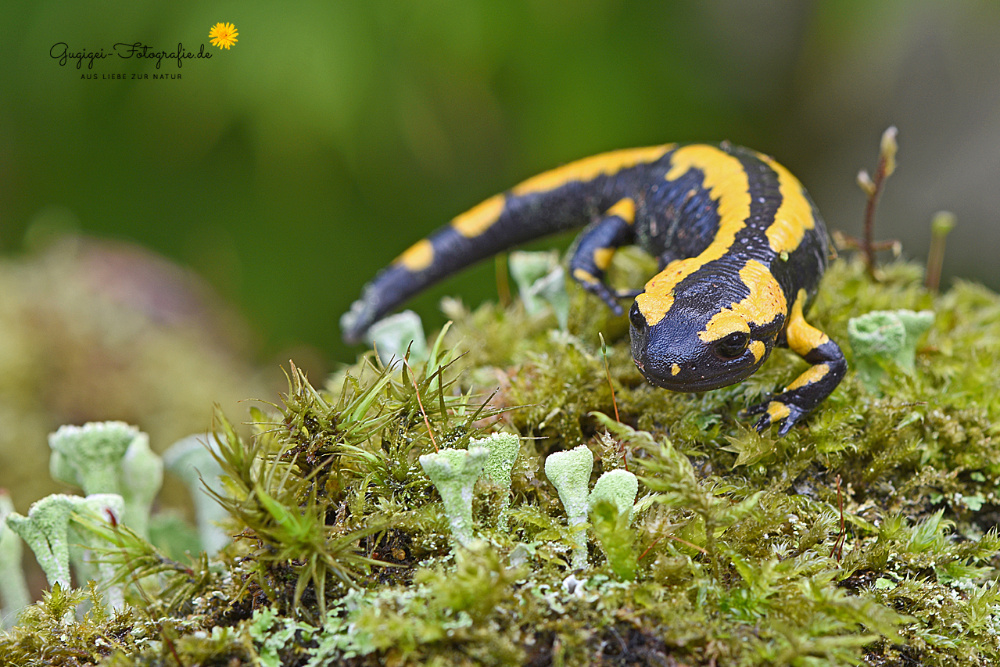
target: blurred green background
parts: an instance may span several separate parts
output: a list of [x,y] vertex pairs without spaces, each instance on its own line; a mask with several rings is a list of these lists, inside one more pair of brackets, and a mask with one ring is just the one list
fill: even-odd
[[[24,256],[59,229],[138,243],[200,273],[250,321],[257,360],[284,359],[305,345],[329,363],[351,360],[355,352],[341,345],[337,320],[369,278],[411,242],[486,197],[540,171],[603,150],[673,141],[732,141],[772,154],[797,174],[810,190],[832,229],[858,232],[864,198],[853,182],[859,167],[873,168],[880,133],[892,123],[900,127],[900,167],[881,203],[878,235],[902,238],[907,256],[925,257],[931,216],[938,208],[957,212],[959,225],[949,240],[945,271],[1000,286],[995,254],[1000,241],[1000,3],[898,0],[889,2],[676,2],[424,0],[420,2],[172,2],[7,2],[0,11],[5,36],[0,42],[0,249],[8,257]],[[213,59],[162,63],[159,73],[182,74],[180,80],[81,79],[81,74],[155,74],[154,62],[107,58],[85,68],[61,67],[48,53],[61,40],[72,50],[109,50],[115,42],[141,41],[157,50],[206,46]],[[436,301],[447,292],[474,303],[495,293],[493,265],[489,263],[419,299],[416,308],[440,324]],[[235,23],[240,41],[228,52],[208,45],[208,29],[219,21]]]

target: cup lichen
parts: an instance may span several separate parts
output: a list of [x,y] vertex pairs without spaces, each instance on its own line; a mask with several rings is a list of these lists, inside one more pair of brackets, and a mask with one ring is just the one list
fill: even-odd
[[478,446],[488,448],[489,454],[484,469],[484,477],[503,491],[504,495],[497,513],[497,526],[499,530],[506,531],[508,526],[508,518],[507,513],[510,503],[510,492],[512,481],[511,474],[520,450],[520,441],[517,436],[509,433],[497,432],[483,438],[470,440],[470,448]]
[[570,301],[566,288],[565,272],[558,259],[558,252],[535,252],[515,251],[510,254],[509,264],[511,276],[517,285],[526,312],[530,315],[535,315],[543,311],[546,304],[552,308],[558,321],[560,330],[566,331],[568,327]]
[[411,361],[425,361],[429,355],[429,351],[423,326],[420,316],[411,310],[405,310],[386,317],[372,325],[366,336],[378,352],[388,361],[393,358],[401,359],[406,356]]
[[135,427],[120,421],[88,422],[82,426],[64,425],[48,437],[51,450],[50,469],[53,478],[81,487],[86,495],[105,493],[121,495],[125,501],[124,523],[141,535],[148,535],[148,521],[153,501],[162,484],[163,472],[163,461],[150,449],[148,436]]
[[33,503],[29,509],[27,516],[14,512],[7,517],[7,525],[25,541],[35,554],[36,559],[43,571],[50,586],[58,585],[69,589],[71,580],[69,546],[69,524],[71,515],[75,507],[76,497],[63,494],[52,494]]
[[232,540],[220,526],[229,516],[223,507],[205,491],[210,490],[218,494],[224,492],[221,477],[223,471],[217,459],[210,449],[215,440],[211,433],[186,437],[174,443],[164,452],[163,461],[166,469],[179,478],[188,489],[195,508],[195,514],[201,546],[209,556],[214,555]]
[[437,452],[420,456],[419,463],[440,494],[454,539],[461,546],[468,547],[474,540],[472,510],[473,490],[476,482],[483,471],[490,453],[488,448],[480,446],[470,446],[469,450],[443,449]]
[[[25,541],[32,550],[47,579],[50,586],[61,585],[65,590],[71,587],[71,556],[79,537],[70,525],[75,511],[98,516],[104,521],[113,520],[117,522],[123,514],[124,502],[118,494],[94,494],[84,497],[61,494],[52,494],[33,503],[26,516],[13,512],[6,517],[6,524]],[[105,571],[109,581],[111,571]]]
[[868,389],[873,392],[878,390],[878,385],[885,372],[886,362],[894,363],[907,373],[914,370],[917,340],[933,323],[934,315],[932,311],[916,311],[901,309],[893,311],[872,311],[848,321],[848,335],[854,358],[855,369]]
[[609,470],[600,476],[589,496],[589,503],[591,507],[601,500],[606,500],[614,504],[620,515],[627,517],[627,521],[631,521],[636,497],[638,493],[638,479],[634,474],[623,469]]
[[587,565],[587,537],[585,529],[589,510],[589,484],[594,462],[593,454],[586,445],[580,445],[570,450],[553,453],[545,459],[545,475],[556,489],[566,512],[570,529],[574,531],[572,538],[574,544],[571,559],[571,566],[575,569],[584,569]]

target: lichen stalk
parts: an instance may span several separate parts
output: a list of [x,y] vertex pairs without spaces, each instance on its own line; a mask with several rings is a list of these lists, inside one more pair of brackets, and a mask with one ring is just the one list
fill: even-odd
[[545,475],[556,489],[567,514],[569,528],[576,529],[572,535],[573,549],[570,565],[575,569],[584,569],[587,565],[587,535],[584,526],[586,524],[589,510],[589,482],[593,466],[593,453],[583,444],[569,451],[557,452],[547,457],[545,461]]
[[476,481],[482,473],[489,455],[489,448],[474,445],[467,450],[445,449],[418,457],[420,464],[440,494],[454,539],[461,546],[468,547],[474,540],[472,510],[473,491]]

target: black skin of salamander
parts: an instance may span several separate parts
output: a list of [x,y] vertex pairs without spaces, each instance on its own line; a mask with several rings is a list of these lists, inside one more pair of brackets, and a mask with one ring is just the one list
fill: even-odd
[[[691,168],[668,179],[674,153],[683,146],[670,145],[658,156],[619,165],[620,150],[590,159],[611,165],[602,171],[553,170],[554,178],[538,187],[516,188],[494,198],[494,211],[477,212],[475,230],[459,231],[461,216],[422,241],[426,257],[421,262],[403,261],[406,253],[380,272],[341,320],[344,340],[358,343],[371,325],[418,291],[478,261],[537,238],[575,228],[587,227],[577,240],[569,268],[573,278],[619,315],[624,312],[616,300],[633,297],[642,292],[616,293],[604,283],[604,267],[597,259],[601,252],[633,243],[658,258],[661,271],[675,260],[697,257],[716,239],[721,221],[718,203],[702,169]],[[788,325],[794,302],[801,298],[800,313],[808,309],[828,262],[828,239],[823,221],[803,190],[813,220],[793,250],[776,254],[763,236],[781,196],[775,171],[755,152],[725,144],[713,147],[740,161],[752,193],[750,217],[724,255],[704,264],[677,285],[667,317],[651,326],[635,301],[629,312],[633,358],[644,377],[652,384],[675,391],[700,392],[740,382],[758,369],[775,346],[788,347]],[[779,436],[787,433],[835,389],[847,369],[838,345],[824,336],[804,346],[800,335],[792,349],[815,368],[821,365],[825,373],[804,374],[783,392],[745,411],[744,415],[761,415],[755,426],[760,431],[780,423]],[[734,334],[718,341],[704,342],[698,337],[708,321],[722,309],[732,306],[750,293],[738,272],[751,259],[766,267],[783,291],[788,307],[771,322],[753,324],[749,335]],[[763,342],[763,353],[750,355],[748,343]],[[632,203],[632,209],[615,207],[625,199]]]

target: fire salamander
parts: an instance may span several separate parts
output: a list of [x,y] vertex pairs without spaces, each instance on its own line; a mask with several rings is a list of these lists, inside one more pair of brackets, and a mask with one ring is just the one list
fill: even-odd
[[[676,391],[701,392],[741,382],[761,367],[775,346],[787,346],[811,365],[781,392],[745,413],[758,416],[757,431],[780,423],[779,436],[787,433],[835,389],[847,370],[840,347],[804,318],[828,261],[828,242],[824,224],[799,180],[768,156],[724,143],[720,145],[669,145],[614,151],[583,159],[541,174],[482,202],[406,250],[371,282],[341,321],[345,342],[357,342],[371,324],[423,288],[483,258],[544,235],[588,225],[577,240],[569,269],[574,279],[616,313],[624,314],[617,299],[635,297],[628,314],[633,358],[642,375],[653,385]],[[615,293],[603,280],[616,248],[635,243],[658,258],[661,270],[637,293]]]

